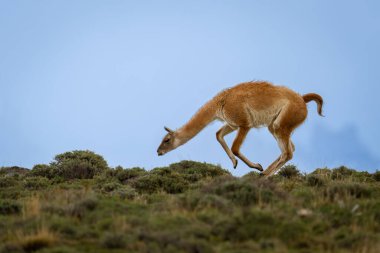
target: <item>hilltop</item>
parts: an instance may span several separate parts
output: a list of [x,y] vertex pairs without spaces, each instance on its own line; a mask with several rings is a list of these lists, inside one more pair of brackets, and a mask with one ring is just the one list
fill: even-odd
[[363,252],[374,253],[380,251],[380,173],[359,172],[345,167],[317,169],[310,174],[301,174],[294,165],[284,166],[279,174],[264,180],[258,173],[252,172],[242,177],[235,177],[220,166],[192,161],[184,161],[148,171],[142,168],[110,168],[102,157],[89,151],[73,151],[58,155],[50,164],[39,164],[28,170],[17,167],[4,167],[0,169],[0,252],[39,252],[43,253],[100,252],[176,252],[216,252],[220,253],[269,252]]

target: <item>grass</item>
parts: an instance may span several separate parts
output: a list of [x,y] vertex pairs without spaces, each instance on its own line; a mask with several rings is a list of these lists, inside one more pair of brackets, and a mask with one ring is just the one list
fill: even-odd
[[[0,168],[0,252],[39,252],[44,253],[63,252],[130,252],[134,253],[157,252],[211,252],[231,253],[258,252],[362,252],[371,253],[380,252],[380,191],[379,172],[372,173],[355,171],[344,167],[333,169],[321,168],[309,174],[301,174],[294,165],[287,166],[277,175],[269,179],[263,179],[258,173],[252,172],[239,178],[218,166],[190,161],[185,161],[149,171],[140,168],[125,169],[121,167],[96,169],[85,165],[76,179],[72,177],[77,173],[54,175],[58,164],[36,166],[33,170],[26,171],[17,167]],[[65,160],[72,168],[76,168],[71,161]],[[88,167],[92,176],[84,170]]]

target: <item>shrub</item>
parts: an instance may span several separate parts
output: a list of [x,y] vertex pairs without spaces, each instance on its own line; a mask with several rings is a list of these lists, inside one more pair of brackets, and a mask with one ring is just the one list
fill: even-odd
[[98,201],[95,197],[89,196],[91,197],[87,197],[75,203],[74,203],[70,206],[69,206],[67,210],[70,215],[75,217],[80,218],[84,217],[87,211],[92,211],[97,207]]
[[4,215],[17,214],[21,212],[22,208],[20,204],[19,203],[12,200],[0,200],[0,214]]
[[28,177],[27,179],[26,177],[23,183],[23,186],[28,189],[31,190],[38,190],[45,189],[50,183],[48,179],[44,177]]
[[107,182],[109,183],[105,183],[102,187],[102,190],[106,192],[111,192],[121,187],[121,184],[116,182]]
[[17,166],[12,166],[10,167],[0,167],[0,175],[6,175],[10,176],[19,175],[24,175],[28,174],[29,170],[29,169]]
[[214,208],[219,210],[226,211],[230,208],[229,204],[231,204],[227,200],[221,197],[216,195],[206,194],[207,195],[202,195],[202,197],[198,201],[196,209],[203,209]]
[[326,168],[318,168],[314,170],[311,174],[316,175],[318,175],[326,177],[330,177],[332,172],[331,171],[330,169]]
[[271,214],[261,211],[254,211],[252,212],[244,213],[238,216],[232,217],[227,218],[217,223],[213,228],[211,233],[215,236],[220,238],[224,240],[235,241],[241,242],[249,239],[258,240],[264,238],[272,237],[275,233],[274,229],[279,223]]
[[30,172],[30,175],[35,176],[45,177],[50,179],[54,177],[56,174],[56,168],[49,165],[43,164],[38,164],[34,166]]
[[148,246],[149,250],[146,252],[159,252],[178,253],[176,252],[196,253],[200,252],[209,253],[213,252],[211,246],[203,240],[196,238],[190,238],[186,236],[182,236],[178,233],[171,233],[164,231],[139,231],[138,239]]
[[[132,186],[140,193],[148,193],[150,194],[162,190],[168,193],[172,193],[172,194],[184,192],[188,187],[188,183],[177,173],[172,173],[171,171],[159,170],[155,169],[155,170],[146,175],[142,176],[133,181]],[[167,173],[167,175],[164,174]]]
[[283,167],[282,167],[278,174],[286,178],[293,178],[299,176],[300,174],[299,170],[297,169],[295,165],[287,165]]
[[378,182],[380,181],[380,171],[376,171],[373,175],[373,179]]
[[68,221],[70,220],[59,217],[55,217],[51,222],[49,228],[53,231],[68,237],[74,238],[77,235],[78,231],[78,227],[74,225],[74,223]]
[[372,192],[368,185],[362,183],[346,182],[341,182],[337,181],[339,182],[332,182],[329,186],[325,188],[324,192],[325,196],[329,197],[331,200],[342,199],[349,197],[358,198],[367,198],[371,196]]
[[126,183],[130,180],[143,175],[147,173],[144,169],[137,167],[132,168],[128,169],[124,169],[120,166],[118,166],[114,169],[111,169],[107,171],[106,176],[109,177],[114,177],[118,179],[121,183]]
[[134,181],[133,180],[132,186],[140,193],[146,193],[151,194],[158,191],[161,187],[161,177],[158,175],[153,175],[149,174],[144,176],[143,176]]
[[195,182],[208,177],[214,178],[215,177],[225,175],[230,175],[230,172],[221,168],[220,166],[216,166],[211,164],[184,160],[178,163],[171,164],[168,168],[170,170],[178,173],[184,177],[187,181],[191,182]]
[[334,179],[343,179],[348,177],[354,174],[356,170],[350,169],[344,166],[339,166],[341,167],[335,168],[333,169],[331,174],[331,178]]
[[131,200],[135,199],[135,198],[138,194],[135,189],[128,185],[124,185],[124,186],[117,189],[112,192],[112,196],[117,196],[122,199],[127,199]]
[[240,179],[233,179],[228,181],[220,182],[214,182],[214,184],[204,187],[203,191],[213,193],[223,197],[229,200],[238,205],[244,206],[249,205],[256,204],[260,202],[264,203],[268,203],[275,199],[277,192],[275,192],[275,186],[271,184],[271,182],[264,180],[252,181]]
[[14,186],[18,184],[18,182],[14,177],[8,176],[1,176],[0,179],[0,188],[5,188]]
[[111,249],[120,249],[125,248],[126,244],[126,242],[124,234],[120,233],[105,233],[102,239],[101,244],[104,248]]
[[231,211],[231,206],[230,201],[220,196],[212,194],[206,193],[192,192],[188,192],[188,193],[182,196],[178,199],[178,203],[179,203],[181,207],[185,208],[192,211],[197,210],[209,209],[212,208],[223,211]]
[[310,238],[306,237],[309,233],[306,224],[303,223],[299,221],[295,220],[296,221],[284,221],[279,228],[279,236],[284,243],[293,247],[306,248],[310,247]]
[[77,151],[68,152],[60,154],[55,157],[55,161],[51,163],[51,166],[55,167],[59,176],[61,176],[66,179],[76,179],[74,178],[83,179],[90,179],[104,171],[108,168],[107,163],[102,156],[98,155],[91,151],[85,151],[75,150]]
[[307,185],[311,186],[315,187],[313,186],[319,187],[325,185],[325,180],[322,176],[313,174],[311,174],[306,177],[307,183]]

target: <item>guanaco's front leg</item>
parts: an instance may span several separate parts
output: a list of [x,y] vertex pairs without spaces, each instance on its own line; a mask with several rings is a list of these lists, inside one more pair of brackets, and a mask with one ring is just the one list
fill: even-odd
[[235,129],[226,124],[216,133],[216,136],[218,141],[221,145],[231,160],[233,164],[233,167],[236,168],[238,162],[234,155],[227,145],[223,137],[228,134],[234,131]]
[[257,163],[253,163],[246,158],[240,151],[240,148],[245,138],[249,131],[249,128],[239,127],[237,135],[233,143],[232,148],[232,153],[242,160],[245,164],[251,168],[254,168],[260,171],[263,171],[263,169],[261,165]]

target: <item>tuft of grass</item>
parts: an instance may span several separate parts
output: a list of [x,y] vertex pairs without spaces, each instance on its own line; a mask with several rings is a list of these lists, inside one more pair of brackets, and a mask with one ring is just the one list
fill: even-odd
[[31,196],[31,197],[25,200],[22,211],[23,211],[23,216],[24,218],[37,217],[40,215],[41,211],[41,205],[40,198],[37,196]]
[[57,242],[58,238],[56,234],[45,227],[41,227],[41,228],[34,232],[35,233],[27,234],[18,234],[14,244],[19,246],[18,247],[23,249],[25,253],[26,252],[33,252],[52,246]]

